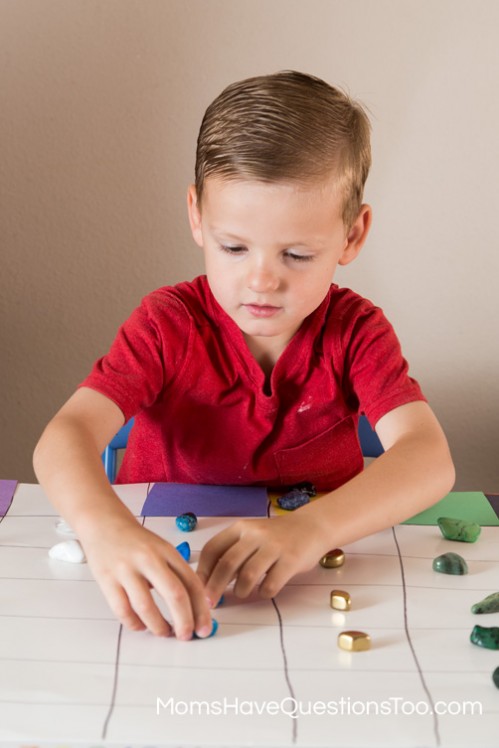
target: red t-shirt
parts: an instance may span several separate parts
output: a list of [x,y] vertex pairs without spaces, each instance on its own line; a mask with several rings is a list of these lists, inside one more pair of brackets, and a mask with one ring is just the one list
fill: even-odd
[[250,352],[239,328],[214,299],[205,275],[193,281],[159,289],[146,297],[119,331],[109,353],[98,361],[81,386],[91,387],[113,400],[122,410],[126,420],[136,417],[118,479],[120,483],[159,481],[223,485],[289,486],[305,480],[312,482],[318,490],[335,489],[364,468],[357,433],[358,413],[364,412],[373,426],[385,413],[407,402],[425,399],[417,383],[410,377],[396,335],[380,309],[350,290],[332,285],[324,301],[307,317],[276,363],[270,379],[271,393],[265,391],[265,375]]

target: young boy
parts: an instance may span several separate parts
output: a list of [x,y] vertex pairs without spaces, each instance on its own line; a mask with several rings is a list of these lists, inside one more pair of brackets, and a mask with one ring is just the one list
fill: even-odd
[[[233,579],[235,594],[245,598],[257,586],[263,597],[275,596],[293,575],[311,569],[325,552],[407,519],[442,497],[453,485],[454,471],[446,440],[417,383],[410,378],[396,336],[380,310],[351,291],[331,284],[336,266],[354,261],[364,244],[371,222],[371,209],[361,201],[370,162],[369,123],[361,107],[320,79],[291,71],[246,80],[228,87],[208,108],[199,133],[195,184],[188,189],[188,212],[194,241],[203,249],[207,276],[151,293],[120,330],[111,349],[45,429],[35,452],[35,470],[49,497],[79,535],[94,574],[116,616],[130,629],[150,629],[154,634],[190,639],[194,630],[203,637],[211,631],[210,609]],[[241,519],[209,541],[202,551],[196,575],[171,545],[138,524],[107,482],[99,455],[122,424],[134,415],[135,419],[119,482],[165,481],[282,487],[309,480],[326,495],[292,513],[269,520]],[[386,452],[364,471],[357,435],[358,413],[365,412],[380,438]],[[172,627],[164,618],[149,591],[154,587],[170,607]]]

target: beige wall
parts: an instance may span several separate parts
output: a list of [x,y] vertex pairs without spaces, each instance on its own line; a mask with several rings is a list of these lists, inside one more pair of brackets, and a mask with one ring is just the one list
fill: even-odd
[[494,0],[15,0],[0,0],[0,233],[1,247],[0,476],[32,481],[31,452],[41,428],[109,344],[118,325],[149,289],[196,275],[202,270],[199,252],[190,237],[185,212],[185,189],[192,176],[195,139],[204,108],[231,80],[285,68],[303,69],[346,88],[370,108],[373,124],[374,166],[366,195],[376,211],[372,236],[360,258],[337,277],[382,305],[398,331],[404,350],[449,436],[458,471],[458,488],[499,490],[499,230],[498,226],[499,116],[499,4]]

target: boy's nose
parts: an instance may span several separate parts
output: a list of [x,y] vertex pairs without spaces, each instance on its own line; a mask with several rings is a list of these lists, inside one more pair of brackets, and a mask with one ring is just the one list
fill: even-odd
[[280,282],[278,275],[271,267],[256,266],[248,274],[247,282],[248,288],[258,293],[263,293],[276,290],[279,286]]

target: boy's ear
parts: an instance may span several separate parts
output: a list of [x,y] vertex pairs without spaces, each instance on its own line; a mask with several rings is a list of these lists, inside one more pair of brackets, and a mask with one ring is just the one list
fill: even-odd
[[203,245],[203,240],[201,226],[201,214],[198,205],[196,189],[194,184],[191,184],[188,189],[187,196],[187,200],[188,214],[191,231],[195,241],[201,248]]
[[364,244],[370,229],[372,221],[372,211],[370,205],[363,204],[356,219],[349,230],[345,240],[345,247],[342,255],[339,261],[340,266],[348,264],[357,257]]

